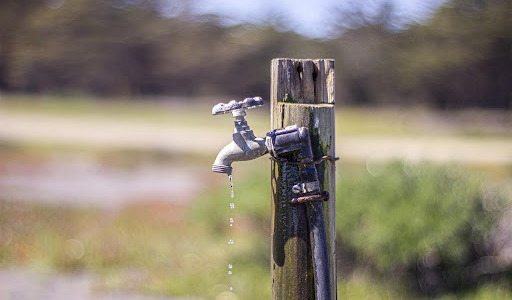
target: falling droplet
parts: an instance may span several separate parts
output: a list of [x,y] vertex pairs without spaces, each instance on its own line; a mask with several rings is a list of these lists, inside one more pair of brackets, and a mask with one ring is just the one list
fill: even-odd
[[[232,199],[234,198],[234,194],[233,179],[230,173],[228,176],[231,191],[230,192],[230,198]],[[232,285],[232,279],[231,277],[233,274],[233,266],[230,262],[228,265],[228,269],[227,274],[231,279],[229,279],[229,280]],[[233,228],[234,226],[234,217],[229,217],[229,227]],[[229,206],[230,211],[234,211],[235,207],[235,203],[230,201]],[[229,237],[228,244],[228,245],[232,245],[235,243],[234,239],[230,238]],[[230,284],[229,288],[229,292],[233,292],[234,288]]]
[[230,184],[231,191],[230,196],[232,200],[234,197],[234,191],[233,182],[232,175],[228,175],[228,177]]

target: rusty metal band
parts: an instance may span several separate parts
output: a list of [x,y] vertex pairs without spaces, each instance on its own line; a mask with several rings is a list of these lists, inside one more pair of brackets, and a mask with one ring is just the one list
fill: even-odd
[[323,192],[319,194],[310,195],[298,197],[295,197],[291,199],[291,203],[295,204],[298,203],[302,203],[318,201],[328,201],[329,199],[329,193],[326,191]]

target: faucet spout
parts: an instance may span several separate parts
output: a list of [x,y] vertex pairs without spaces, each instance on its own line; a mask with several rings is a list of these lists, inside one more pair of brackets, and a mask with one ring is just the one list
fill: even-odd
[[212,172],[231,174],[232,170],[231,164],[235,161],[243,161],[252,160],[262,156],[268,152],[268,150],[265,144],[265,139],[261,138],[256,138],[252,133],[252,131],[247,131],[243,132],[235,132],[233,135],[233,140],[219,152],[212,166]]

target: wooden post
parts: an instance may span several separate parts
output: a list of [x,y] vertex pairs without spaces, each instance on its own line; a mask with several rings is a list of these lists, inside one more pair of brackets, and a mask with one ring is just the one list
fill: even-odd
[[[271,63],[271,128],[275,129],[293,125],[307,127],[310,133],[314,159],[326,156],[335,157],[335,119],[334,60],[273,59]],[[297,166],[273,162],[271,174],[272,192],[272,237],[271,254],[272,300],[297,299],[315,299],[311,251],[305,205],[289,204],[292,197],[291,186],[300,181]],[[335,162],[325,161],[316,166],[322,191],[328,191],[331,199],[323,204],[328,251],[331,293],[331,300],[336,298],[335,219]]]

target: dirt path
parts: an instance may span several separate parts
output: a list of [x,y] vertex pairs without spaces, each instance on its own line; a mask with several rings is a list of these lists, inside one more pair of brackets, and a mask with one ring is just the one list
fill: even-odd
[[106,209],[116,209],[130,204],[142,202],[162,203],[182,205],[192,199],[202,190],[208,188],[203,179],[207,173],[195,166],[188,166],[182,163],[150,164],[138,164],[125,168],[108,164],[89,155],[61,155],[57,158],[37,162],[17,161],[11,161],[0,158],[0,199],[6,200],[36,202],[48,205],[56,205],[96,207]]
[[[146,150],[158,150],[179,153],[214,156],[230,139],[232,132],[219,132],[213,128],[180,127],[158,124],[150,124],[134,123],[96,118],[79,118],[44,116],[0,111],[0,141],[24,142],[106,148],[120,148]],[[450,136],[394,136],[388,135],[370,136],[366,135],[356,136],[338,136],[336,148],[338,155],[347,159],[378,160],[400,159],[483,163],[512,163],[512,139],[491,137],[479,138],[456,137]]]
[[67,146],[109,148],[121,148],[147,150],[164,150],[172,152],[187,152],[191,154],[203,154],[208,151],[214,151],[223,143],[211,137],[217,134],[211,130],[189,127],[172,127],[155,124],[146,124],[115,120],[107,120],[103,118],[84,117],[80,118],[45,116],[30,114],[8,113],[0,111],[0,141],[24,142],[62,145]]

